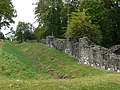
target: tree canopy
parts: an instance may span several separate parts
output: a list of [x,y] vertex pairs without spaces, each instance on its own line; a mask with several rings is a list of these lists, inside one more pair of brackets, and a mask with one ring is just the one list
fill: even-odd
[[78,38],[81,37],[86,36],[90,38],[93,41],[103,46],[107,47],[111,47],[111,46],[116,44],[120,44],[120,0],[39,0],[35,9],[35,14],[39,23],[39,25],[36,31],[37,35],[37,37],[42,38],[40,37],[45,37],[49,35],[53,35],[59,38],[60,37],[64,38],[63,37],[65,34],[67,38],[69,36],[70,36]]
[[31,23],[19,22],[17,26],[17,28],[15,34],[17,37],[17,41],[22,42],[22,41],[26,41],[28,38],[30,40],[35,38],[35,36],[33,30],[34,28]]
[[72,13],[71,16],[70,21],[69,21],[67,30],[66,35],[67,36],[73,37],[77,39],[78,38],[84,37],[88,37],[90,39],[94,42],[98,44],[100,44],[101,39],[102,37],[101,33],[99,29],[99,26],[91,23],[91,20],[89,19],[90,17],[85,15],[85,12],[79,12],[75,13]]
[[43,36],[53,35],[60,38],[61,36],[62,38],[64,33],[65,33],[67,27],[67,23],[69,22],[67,22],[69,18],[67,17],[69,17],[71,12],[76,11],[79,5],[78,3],[80,2],[77,0],[70,0],[72,1],[64,0],[65,1],[61,0],[39,0],[39,1],[35,9],[35,14],[37,18],[37,20],[39,23],[39,28],[42,28],[38,30],[40,30],[43,29],[44,33],[43,32]]
[[[74,32],[80,33],[81,36],[82,33],[80,31],[81,30],[85,32],[86,30],[86,25],[89,25],[87,23],[91,24],[90,26],[92,27],[94,25],[99,26],[99,29],[98,29],[102,36],[100,37],[102,38],[100,42],[102,43],[99,43],[103,46],[107,47],[111,47],[111,46],[116,44],[120,44],[120,4],[119,0],[82,0],[81,2],[77,13],[80,14],[78,13],[82,12],[80,13],[85,12],[85,15],[89,17],[89,21],[91,22],[87,22],[83,28],[79,28],[79,29],[78,31],[78,26],[81,27],[79,26],[84,25],[84,23],[83,23],[79,23],[75,28],[76,30]],[[69,28],[70,28],[73,30],[70,31],[74,31],[71,27],[72,23],[74,25],[75,23],[80,21],[84,16],[81,16],[81,18],[79,20],[79,21],[70,20],[70,25],[68,25],[68,29],[67,29],[68,31],[66,32],[69,32]],[[90,31],[90,33],[95,34],[91,36],[91,37],[96,39],[97,41],[97,37],[94,36],[96,35],[99,37],[95,32],[92,28],[92,30],[93,32]],[[78,18],[80,15],[76,15],[76,16],[71,16],[71,20],[74,17]],[[84,19],[84,21],[85,23],[86,19]],[[88,32],[84,33],[87,34],[87,33]],[[69,36],[71,35],[70,33]],[[88,28],[87,30],[89,30]]]
[[0,0],[0,29],[4,26],[5,26],[9,27],[10,25],[10,23],[14,23],[14,22],[13,18],[16,17],[16,10],[15,10],[13,5],[11,1],[12,0]]

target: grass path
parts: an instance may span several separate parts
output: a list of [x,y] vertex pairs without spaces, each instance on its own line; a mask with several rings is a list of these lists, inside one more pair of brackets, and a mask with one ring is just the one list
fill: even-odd
[[0,90],[5,90],[9,88],[9,90],[120,90],[120,79],[117,78],[120,78],[120,75],[108,74],[109,75],[97,76],[91,77],[87,77],[76,79],[57,79],[41,80],[21,80],[19,81],[15,80],[1,81],[0,84]]

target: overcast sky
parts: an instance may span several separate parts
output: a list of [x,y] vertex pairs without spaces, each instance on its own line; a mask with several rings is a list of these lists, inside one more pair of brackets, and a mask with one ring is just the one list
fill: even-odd
[[[16,29],[16,24],[17,26],[19,20],[20,21],[28,22],[32,23],[36,21],[34,17],[35,17],[34,14],[33,9],[34,11],[35,5],[33,5],[31,4],[36,2],[36,0],[12,0],[13,4],[14,5],[16,10],[17,10],[17,18],[13,19],[15,20],[15,24],[11,26],[15,27],[13,28]],[[10,31],[9,30],[9,29],[5,30],[2,30],[2,31],[4,34]],[[37,23],[33,25],[36,27],[37,25]]]

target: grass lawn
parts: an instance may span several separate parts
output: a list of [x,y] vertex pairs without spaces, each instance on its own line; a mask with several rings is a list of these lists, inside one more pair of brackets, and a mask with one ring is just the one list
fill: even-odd
[[56,50],[52,48],[50,48],[40,43],[26,43],[26,42],[19,44],[15,42],[0,42],[0,90],[120,90],[120,74],[118,73],[102,70],[91,67],[91,66],[79,64],[76,60],[63,53]]

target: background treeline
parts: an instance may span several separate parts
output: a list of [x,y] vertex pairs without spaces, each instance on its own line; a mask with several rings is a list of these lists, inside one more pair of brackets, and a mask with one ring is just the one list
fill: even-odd
[[34,28],[32,24],[30,23],[23,22],[19,22],[17,26],[15,33],[14,31],[17,41],[21,43],[21,42],[29,40],[35,40],[36,39],[34,31]]
[[[18,41],[20,42],[25,41],[28,39],[37,39],[38,41],[43,38],[44,38],[49,35],[53,35],[58,38],[61,38],[72,37],[77,39],[81,37],[85,36],[89,37],[92,41],[103,46],[107,47],[111,47],[111,46],[116,44],[120,44],[120,0],[38,0],[38,2],[36,2],[36,7],[34,11],[37,21],[39,24],[37,28],[33,28],[32,24],[23,22],[19,22],[17,26],[16,31],[14,32]],[[3,0],[1,1],[0,2],[0,29],[5,26],[9,27],[10,25],[10,23],[14,23],[13,17],[14,19],[17,15],[11,0]],[[0,35],[1,37],[2,35],[2,34]]]
[[79,38],[85,36],[89,37],[90,39],[96,43],[106,47],[109,47],[115,44],[120,44],[120,0],[39,0],[35,9],[35,13],[37,20],[39,23],[38,29],[37,27],[35,31],[35,32],[37,39],[45,38],[45,37],[49,35],[53,35],[59,38],[69,37]]

